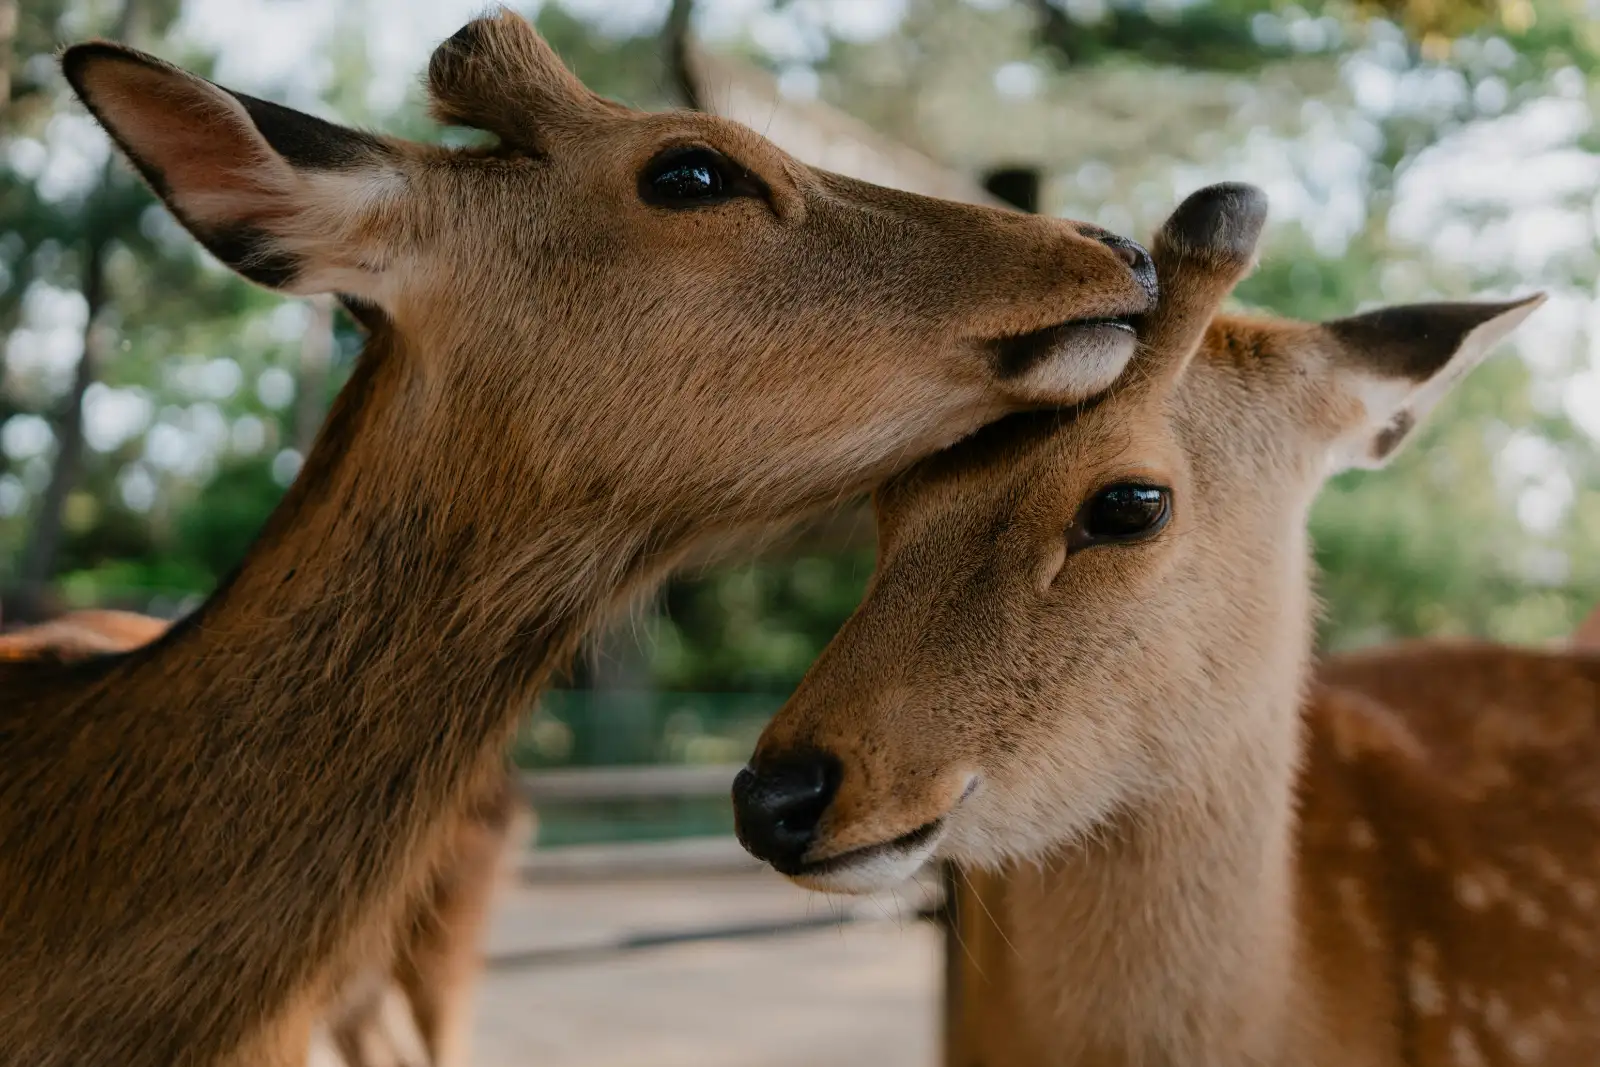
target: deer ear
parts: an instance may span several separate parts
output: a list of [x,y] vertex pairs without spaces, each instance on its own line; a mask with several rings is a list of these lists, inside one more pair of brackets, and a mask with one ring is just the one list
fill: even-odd
[[70,47],[62,56],[63,71],[74,91],[178,220],[219,260],[248,279],[273,289],[304,294],[338,291],[378,302],[380,249],[370,247],[373,213],[403,188],[396,151],[384,141],[275,104],[230,91],[141,52],[103,41]]
[[1501,303],[1438,303],[1391,307],[1323,324],[1322,331],[1332,342],[1335,371],[1364,407],[1363,416],[1336,441],[1333,459],[1334,470],[1383,467],[1447,392],[1488,356],[1489,352],[1547,298],[1541,293],[1517,301]]
[[429,62],[427,81],[433,115],[440,123],[481,129],[527,151],[542,152],[551,133],[579,121],[595,110],[611,106],[584,86],[526,19],[504,7],[497,14],[472,20],[438,46]]

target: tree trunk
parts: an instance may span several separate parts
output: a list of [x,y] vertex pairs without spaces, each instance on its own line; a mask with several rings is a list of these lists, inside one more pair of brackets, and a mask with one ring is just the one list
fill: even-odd
[[[88,198],[83,209],[94,222],[84,239],[81,288],[87,307],[82,352],[71,389],[58,412],[54,427],[58,449],[50,480],[36,510],[33,525],[19,563],[16,611],[24,622],[39,618],[46,610],[46,595],[56,570],[63,530],[65,503],[80,477],[84,458],[83,403],[86,392],[95,379],[98,361],[99,321],[108,297],[105,265],[115,232],[115,223],[99,210],[104,191],[116,177],[114,158],[107,161],[98,185]],[[142,0],[125,0],[111,38],[126,42],[141,36],[144,12]],[[1,5],[15,0],[0,0]]]
[[70,392],[58,412],[54,426],[58,450],[48,485],[38,505],[33,525],[21,558],[17,610],[21,621],[34,621],[47,614],[45,595],[55,570],[63,529],[66,500],[80,477],[85,445],[83,433],[83,404],[86,391],[95,378],[100,334],[98,327],[106,296],[104,265],[109,242],[104,234],[95,236],[86,251],[83,267],[82,289],[88,313],[83,336],[83,347]]
[[694,63],[691,24],[694,0],[673,0],[662,33],[662,40],[669,75],[681,106],[693,110],[704,110],[705,101],[697,68]]
[[296,391],[293,446],[303,458],[308,454],[325,415],[325,399],[333,352],[333,303],[330,297],[318,296],[310,300],[311,315],[302,338],[299,373]]
[[19,22],[19,9],[18,0],[0,0],[0,112],[3,112],[10,102],[11,92],[11,80],[15,64],[14,44]]

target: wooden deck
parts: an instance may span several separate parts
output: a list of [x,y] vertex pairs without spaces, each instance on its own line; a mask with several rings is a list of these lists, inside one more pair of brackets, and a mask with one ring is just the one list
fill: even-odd
[[942,940],[935,926],[914,918],[929,897],[915,890],[884,898],[834,899],[807,893],[764,871],[599,882],[563,881],[519,885],[503,893],[487,946],[491,966],[479,990],[473,1064],[488,1067],[937,1067]]

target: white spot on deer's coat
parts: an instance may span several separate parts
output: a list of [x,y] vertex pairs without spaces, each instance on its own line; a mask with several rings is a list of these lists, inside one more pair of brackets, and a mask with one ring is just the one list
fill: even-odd
[[1486,1001],[1484,1013],[1485,1022],[1490,1029],[1501,1034],[1509,1024],[1510,1017],[1509,1008],[1503,999],[1497,995],[1491,994]]
[[1527,1064],[1537,1063],[1542,1057],[1545,1044],[1538,1034],[1526,1030],[1522,1030],[1512,1035],[1508,1043],[1509,1050],[1518,1061]]
[[1433,1016],[1442,1014],[1445,1007],[1445,995],[1436,973],[1437,954],[1432,945],[1419,940],[1415,945],[1408,973],[1408,983],[1411,1002],[1419,1014]]
[[1470,1032],[1465,1027],[1457,1026],[1451,1030],[1450,1041],[1450,1050],[1454,1067],[1486,1067],[1486,1061],[1477,1043]]
[[1455,883],[1455,896],[1463,906],[1472,911],[1481,911],[1487,908],[1489,901],[1489,894],[1483,883],[1470,875],[1457,876]]
[[1519,896],[1515,901],[1513,906],[1518,919],[1525,925],[1534,928],[1542,928],[1546,923],[1546,912],[1538,902],[1529,897]]
[[1383,940],[1382,933],[1368,911],[1362,886],[1358,879],[1351,877],[1342,877],[1335,883],[1335,890],[1340,900],[1341,908],[1349,925],[1364,946],[1370,949],[1381,949]]

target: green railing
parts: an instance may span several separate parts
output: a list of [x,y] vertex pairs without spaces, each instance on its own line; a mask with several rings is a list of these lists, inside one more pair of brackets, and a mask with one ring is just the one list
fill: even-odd
[[[545,693],[518,733],[513,752],[516,763],[526,770],[577,768],[739,764],[748,757],[760,732],[784,698],[772,693],[689,693],[660,691],[556,690]],[[732,816],[727,795],[650,797],[540,801],[538,841],[541,847],[666,839],[732,833]]]

